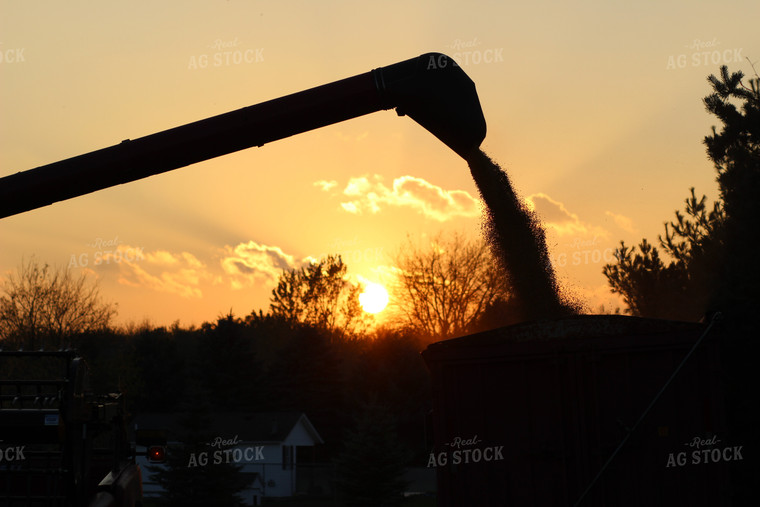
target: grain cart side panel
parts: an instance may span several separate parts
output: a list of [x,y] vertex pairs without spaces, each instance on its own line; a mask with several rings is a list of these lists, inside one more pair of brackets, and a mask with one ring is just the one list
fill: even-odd
[[[437,467],[439,506],[574,505],[702,333],[704,325],[614,316],[580,316],[557,320],[523,324],[433,344],[423,354],[433,381],[434,433],[433,464]],[[729,458],[738,442],[731,442],[726,425],[719,364],[717,337],[703,341],[581,503],[594,506],[687,505],[728,505]],[[693,462],[694,440],[701,442],[701,454],[710,462]],[[498,455],[491,453],[485,461],[484,449],[500,449]]]

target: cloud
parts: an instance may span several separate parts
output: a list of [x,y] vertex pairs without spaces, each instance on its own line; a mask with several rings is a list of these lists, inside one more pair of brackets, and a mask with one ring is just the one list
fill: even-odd
[[537,193],[529,196],[525,199],[529,208],[536,212],[545,228],[553,230],[561,236],[576,235],[576,236],[589,235],[606,238],[609,234],[605,229],[581,221],[577,214],[570,212],[563,203],[555,200],[546,194],[542,193]]
[[116,250],[103,256],[102,262],[109,264],[114,263],[118,266],[119,274],[118,282],[126,286],[147,288],[153,290],[178,295],[185,298],[202,298],[201,282],[205,281],[216,282],[214,276],[207,270],[205,265],[193,255],[187,252],[174,253],[164,250],[159,250],[145,253],[142,248],[125,245],[119,245]]
[[148,261],[154,264],[158,265],[162,265],[169,266],[174,264],[178,262],[174,255],[167,251],[161,250],[160,251],[150,252],[147,255]]
[[351,202],[345,202],[340,204],[343,209],[348,212],[354,214],[359,214],[360,210],[357,206],[357,205]]
[[233,289],[240,289],[262,282],[266,284],[275,282],[283,270],[296,267],[310,259],[299,262],[278,247],[259,244],[254,241],[249,241],[232,247],[227,245],[221,249],[221,275],[218,268],[212,270],[190,252],[173,253],[166,250],[159,250],[144,252],[142,248],[135,248],[128,245],[119,245],[116,250],[103,256],[98,265],[103,269],[119,270],[118,283],[132,287],[140,287],[181,296],[187,298],[199,298],[203,296],[202,285],[223,283],[226,277]]
[[[340,203],[341,208],[351,214],[378,213],[386,206],[405,207],[412,208],[426,217],[442,222],[458,217],[478,217],[481,212],[481,202],[467,192],[460,190],[446,190],[421,178],[406,175],[394,179],[391,187],[386,186],[379,175],[375,175],[371,178],[366,176],[351,178],[342,192],[349,199]],[[314,184],[328,190],[320,181]]]
[[634,227],[632,219],[623,215],[617,214],[606,210],[605,214],[613,219],[614,223],[623,230],[632,234],[637,234],[639,231]]
[[313,185],[320,188],[320,189],[324,191],[328,191],[337,186],[338,182],[334,180],[328,181],[324,180],[321,180],[314,182]]
[[298,264],[292,255],[284,253],[280,247],[264,245],[251,240],[246,243],[241,243],[234,247],[228,246],[224,247],[221,265],[224,273],[230,277],[232,289],[239,289],[256,284],[257,281],[265,283],[272,283],[276,281],[283,270],[295,268]]

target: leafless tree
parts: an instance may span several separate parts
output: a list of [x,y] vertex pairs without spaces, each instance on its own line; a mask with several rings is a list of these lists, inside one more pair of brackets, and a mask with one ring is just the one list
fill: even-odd
[[97,284],[90,282],[85,274],[76,279],[68,268],[52,269],[46,264],[42,265],[33,257],[28,262],[23,261],[17,272],[9,274],[0,289],[0,346],[31,349],[64,347],[66,338],[75,334],[107,328],[116,313],[116,305],[101,301]]
[[396,282],[392,292],[393,309],[397,320],[421,335],[438,339],[444,339],[459,336],[474,331],[474,327],[489,308],[498,302],[509,300],[509,290],[505,279],[492,256],[489,248],[483,240],[471,240],[460,234],[443,235],[439,233],[426,246],[420,246],[409,238],[393,257],[396,270]]

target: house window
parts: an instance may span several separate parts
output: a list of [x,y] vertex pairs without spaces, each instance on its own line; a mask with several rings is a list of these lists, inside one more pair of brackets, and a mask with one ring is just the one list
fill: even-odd
[[293,468],[294,450],[293,446],[282,445],[282,470],[288,470]]

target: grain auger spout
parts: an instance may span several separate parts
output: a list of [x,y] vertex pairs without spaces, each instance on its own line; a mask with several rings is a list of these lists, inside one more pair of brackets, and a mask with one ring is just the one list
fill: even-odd
[[113,146],[0,178],[0,218],[9,216],[120,184],[126,183],[248,148],[257,146],[377,111],[395,108],[400,115],[407,115],[432,133],[463,158],[478,148],[485,137],[486,126],[474,83],[452,59],[440,53],[428,53],[418,57],[327,84],[132,140],[127,140]]

